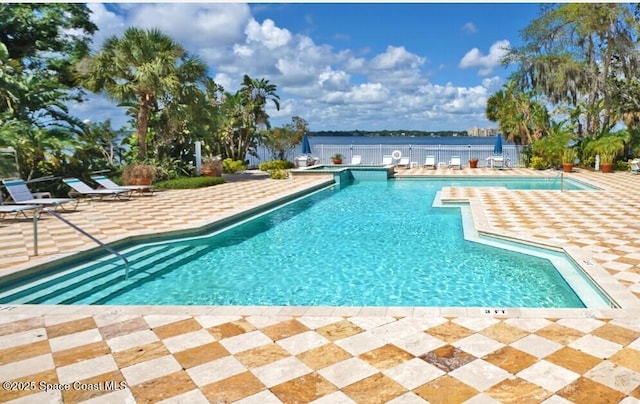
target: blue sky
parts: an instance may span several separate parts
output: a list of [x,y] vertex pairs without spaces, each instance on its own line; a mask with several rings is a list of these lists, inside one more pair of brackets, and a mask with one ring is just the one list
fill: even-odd
[[[89,3],[93,20],[100,30],[94,39],[94,51],[98,50],[106,37],[122,34],[129,26],[161,29],[207,63],[210,76],[231,92],[238,90],[244,73],[256,78],[265,78],[277,86],[281,102],[280,112],[269,106],[272,125],[277,126],[290,122],[292,116],[300,116],[309,122],[311,130],[465,130],[474,126],[496,126],[484,117],[486,99],[503,85],[511,69],[500,65],[499,60],[506,47],[520,45],[520,32],[539,14],[539,5],[534,3],[407,3],[403,4],[343,3],[161,3]],[[89,102],[72,106],[72,112],[80,118],[98,122],[110,117],[116,130],[127,122],[124,110],[102,96],[90,95]]]

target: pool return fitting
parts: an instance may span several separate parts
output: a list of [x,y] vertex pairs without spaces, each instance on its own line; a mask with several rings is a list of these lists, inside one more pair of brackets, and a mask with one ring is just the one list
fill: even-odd
[[125,280],[128,280],[129,266],[128,260],[118,252],[87,232],[71,222],[56,212],[49,209],[44,209],[42,210],[37,210],[33,217],[34,237],[34,255],[38,256],[38,222],[41,211],[44,211],[57,218],[74,229],[75,230],[84,235],[96,243],[102,248],[108,252],[122,259],[125,264]]

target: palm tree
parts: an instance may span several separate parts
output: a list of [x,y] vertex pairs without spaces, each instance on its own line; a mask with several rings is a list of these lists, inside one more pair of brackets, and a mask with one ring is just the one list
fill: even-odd
[[264,125],[269,129],[268,115],[265,111],[267,101],[272,101],[278,111],[280,106],[279,101],[279,96],[276,94],[277,86],[269,83],[269,80],[263,79],[252,79],[246,74],[243,79],[243,85],[240,91],[242,94],[247,107],[251,110],[254,115],[255,122],[257,126]]
[[170,98],[169,94],[175,94],[185,85],[185,81],[194,81],[204,78],[206,71],[205,65],[197,59],[189,56],[182,46],[157,29],[143,30],[136,28],[128,28],[120,39],[114,35],[106,40],[101,51],[79,67],[85,86],[95,92],[104,92],[107,96],[121,104],[136,104],[136,126],[139,146],[138,159],[143,160],[147,154],[147,134],[150,116],[159,109],[161,103]]
[[490,96],[487,102],[486,115],[489,120],[495,122],[499,122],[500,130],[507,136],[507,140],[522,144],[531,144],[544,135],[548,127],[549,115],[545,106],[537,100],[532,92],[525,92],[518,88],[515,80],[510,80],[503,89]]

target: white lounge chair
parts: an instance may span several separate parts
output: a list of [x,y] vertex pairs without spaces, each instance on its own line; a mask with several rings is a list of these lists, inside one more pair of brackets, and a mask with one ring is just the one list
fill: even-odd
[[79,200],[72,198],[35,198],[34,196],[28,188],[23,180],[4,180],[3,183],[14,203],[21,205],[34,205],[40,207],[53,206],[55,210],[67,210],[62,206],[65,204],[74,204],[73,209],[70,210],[76,210]]
[[399,168],[401,166],[405,168],[409,168],[410,162],[410,158],[408,157],[401,157],[398,163]]
[[362,156],[360,155],[354,155],[352,156],[351,165],[357,165],[361,164]]
[[452,156],[449,162],[449,168],[454,168],[461,169],[461,160],[460,156]]
[[424,168],[431,168],[435,169],[436,167],[436,165],[435,156],[426,156],[425,162],[424,164]]
[[122,189],[125,190],[141,192],[146,192],[153,193],[153,189],[152,189],[151,185],[127,185],[123,186],[115,183],[111,180],[105,176],[92,176],[91,179],[97,183],[105,189],[114,190]]
[[385,155],[383,156],[382,165],[386,166],[388,165],[392,165],[393,163],[393,157],[390,155]]
[[74,190],[69,193],[71,194],[75,194],[79,196],[92,198],[94,197],[98,197],[101,199],[107,196],[113,197],[117,199],[121,199],[124,197],[128,199],[130,198],[131,190],[119,189],[94,189],[85,183],[80,180],[76,178],[67,178],[62,181]]
[[492,165],[494,169],[502,170],[504,168],[505,164],[504,157],[502,156],[494,156],[492,159]]
[[632,159],[634,160],[629,161],[630,166],[631,174],[639,174],[640,170],[640,160],[636,159]]

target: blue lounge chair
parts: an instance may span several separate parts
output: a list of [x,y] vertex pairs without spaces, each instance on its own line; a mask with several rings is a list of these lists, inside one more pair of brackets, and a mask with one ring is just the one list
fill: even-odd
[[67,178],[62,181],[73,189],[70,193],[71,195],[75,194],[79,196],[92,198],[97,197],[101,199],[105,197],[113,197],[117,199],[121,199],[124,197],[129,200],[132,190],[118,189],[94,189],[77,178]]
[[11,213],[15,213],[15,218],[17,218],[19,214],[22,214],[25,218],[29,218],[28,217],[25,212],[31,210],[37,210],[41,208],[36,205],[0,205],[0,219],[4,219],[6,215]]
[[73,204],[73,209],[69,210],[76,210],[79,200],[74,198],[35,198],[23,180],[4,180],[3,183],[14,203],[20,205],[35,205],[39,207],[54,207],[55,210],[65,210],[64,205],[69,204],[69,205]]
[[105,176],[92,176],[91,179],[105,189],[112,190],[124,190],[142,192],[149,193],[153,193],[153,190],[150,185],[127,185],[123,186],[115,183],[111,180]]

